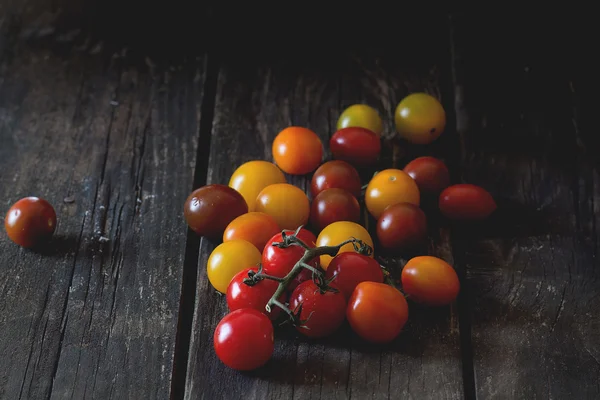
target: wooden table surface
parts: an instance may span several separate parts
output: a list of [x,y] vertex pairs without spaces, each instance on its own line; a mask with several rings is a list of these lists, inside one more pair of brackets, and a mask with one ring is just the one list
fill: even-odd
[[[175,60],[141,52],[65,23],[78,9],[4,0],[0,5],[0,215],[22,196],[37,195],[52,201],[59,216],[54,241],[38,252],[21,249],[0,233],[0,399],[199,399],[460,399],[600,399],[600,277],[597,228],[600,181],[595,121],[597,86],[586,79],[576,47],[562,31],[533,29],[524,18],[511,21],[476,18],[460,12],[434,20],[425,30],[404,36],[387,55],[302,55],[263,58],[210,50]],[[290,124],[312,128],[327,144],[341,110],[354,103],[369,103],[384,116],[386,138],[380,167],[402,167],[418,154],[442,157],[451,169],[453,181],[478,184],[492,192],[500,207],[485,225],[453,225],[434,218],[427,251],[454,264],[463,285],[459,300],[450,307],[430,310],[412,305],[409,323],[394,344],[376,347],[363,344],[347,327],[327,340],[308,340],[286,330],[278,332],[274,357],[263,369],[247,374],[226,369],[216,358],[212,344],[213,329],[227,310],[225,300],[210,287],[205,272],[207,257],[216,244],[188,232],[182,213],[184,201],[192,189],[208,183],[227,183],[233,170],[248,159],[271,159],[270,145],[275,135]],[[446,132],[431,146],[411,146],[393,139],[393,110],[401,98],[414,91],[425,91],[440,98],[449,116]],[[289,181],[306,190],[310,176],[289,177]],[[399,268],[406,257],[389,261]]]

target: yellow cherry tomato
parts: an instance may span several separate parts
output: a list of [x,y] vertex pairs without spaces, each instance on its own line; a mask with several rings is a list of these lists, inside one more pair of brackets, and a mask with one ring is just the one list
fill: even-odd
[[273,217],[282,230],[295,230],[301,225],[305,225],[308,221],[310,209],[309,200],[305,192],[293,185],[285,183],[279,183],[277,184],[269,185],[260,192],[256,200],[256,211],[265,213]]
[[436,98],[426,93],[413,93],[404,98],[398,105],[395,111],[395,126],[401,137],[414,144],[428,144],[434,141],[443,133],[446,123],[446,116],[444,108]]
[[[346,240],[353,238],[359,239],[373,248],[373,241],[370,235],[366,229],[358,223],[347,221],[340,221],[329,224],[321,231],[317,239],[316,246],[334,246],[339,244]],[[328,255],[323,255],[319,257],[322,268],[326,269],[333,258]],[[353,244],[349,243],[341,247],[339,253],[355,251]],[[371,253],[371,257],[373,257],[373,253]]]
[[370,214],[377,220],[386,208],[391,205],[404,202],[411,203],[417,206],[420,206],[420,192],[416,183],[406,172],[398,169],[386,169],[376,174],[371,180],[367,186],[365,194],[365,205]]
[[362,104],[355,104],[345,109],[340,116],[337,123],[337,130],[349,127],[361,127],[370,130],[380,136],[383,130],[383,125],[382,120],[378,112],[372,107]]
[[247,268],[255,267],[261,262],[261,252],[258,251],[254,244],[244,240],[237,239],[232,241],[224,242],[215,248],[209,257],[207,264],[207,276],[212,286],[218,291],[222,293],[226,293],[230,282],[237,273]]
[[269,185],[277,183],[285,183],[286,179],[282,171],[274,163],[258,160],[245,162],[235,170],[230,179],[229,186],[238,191],[244,198],[248,206],[248,212],[256,211],[255,206],[256,199],[261,190]]

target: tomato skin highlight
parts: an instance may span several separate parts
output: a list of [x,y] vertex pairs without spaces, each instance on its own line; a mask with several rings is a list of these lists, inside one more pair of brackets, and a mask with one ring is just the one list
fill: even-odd
[[53,235],[56,229],[57,220],[56,213],[52,205],[44,199],[32,196],[23,198],[14,203],[8,211],[4,220],[5,229],[9,238],[16,244],[25,248],[31,248],[48,239]]
[[216,354],[221,361],[230,368],[240,371],[248,371],[256,369],[267,363],[274,351],[274,332],[272,324],[268,317],[262,313],[254,309],[245,308],[236,310],[228,314],[218,323],[213,336],[213,343]]
[[281,131],[275,138],[272,145],[272,151],[275,162],[284,172],[294,175],[303,175],[315,170],[322,161],[323,147],[321,140],[312,130],[302,127],[291,126]]
[[408,319],[408,305],[405,298],[399,290],[387,284],[367,281],[358,284],[349,299],[346,313],[348,321],[354,332],[367,341],[374,343],[387,343],[392,341],[398,336]]
[[238,167],[232,175],[229,182],[229,186],[239,192],[244,198],[247,204],[249,212],[255,211],[256,199],[259,193],[266,187],[272,184],[282,183],[286,183],[286,179],[282,171],[273,163],[261,160],[255,160],[246,162]]
[[436,158],[427,156],[415,158],[404,167],[403,171],[413,178],[417,184],[421,193],[426,193],[438,195],[441,191],[450,186],[450,176],[449,171],[444,162]]
[[[306,336],[314,338],[326,337],[334,333],[341,325],[345,318],[346,302],[345,298],[341,292],[334,292],[328,291],[322,294],[314,281],[310,280],[301,283],[292,293],[290,299],[290,309],[295,313],[302,304],[302,308],[299,316],[301,321],[307,320],[305,324],[306,328],[300,326],[296,327],[299,332]],[[335,288],[335,284],[330,286]]]
[[313,200],[311,206],[310,219],[312,227],[314,227],[316,231],[320,231],[327,226],[334,222],[343,221],[359,222],[360,218],[360,206],[357,199],[349,192],[343,189],[332,188],[334,189],[327,189],[319,193]]
[[482,220],[488,218],[497,208],[496,202],[490,193],[481,187],[471,184],[455,184],[445,189],[439,196],[439,208],[441,213],[447,218],[454,220]]
[[255,245],[261,253],[267,241],[274,235],[281,231],[279,226],[274,218],[268,214],[257,212],[250,212],[241,215],[232,221],[226,228],[223,235],[223,243],[235,239],[240,239],[245,240]]
[[439,258],[431,256],[419,256],[410,259],[402,270],[401,279],[403,290],[410,299],[419,303],[430,306],[443,306],[452,303],[456,298],[460,290],[460,283],[457,275],[453,267],[443,260]]
[[364,281],[369,281],[383,283],[384,279],[384,274],[378,262],[372,258],[358,253],[349,252],[339,254],[331,260],[326,272],[326,279],[332,279],[335,274],[335,279],[332,281],[344,295],[347,301],[350,297],[358,284]]
[[295,230],[300,226],[306,225],[309,219],[310,211],[310,202],[307,196],[302,190],[295,186],[287,183],[269,185],[259,193],[256,202],[256,211],[268,214],[273,217],[281,229]]
[[345,161],[354,166],[363,167],[369,166],[373,164],[378,160],[381,150],[381,141],[377,134],[367,129],[359,127],[348,127],[337,131],[330,139],[330,149],[333,155],[334,159]]
[[325,163],[318,167],[313,176],[311,183],[311,194],[313,198],[321,192],[327,189],[335,188],[344,189],[348,191],[357,198],[361,195],[361,180],[358,171],[350,164],[341,160],[332,160]]
[[[280,248],[271,244],[283,241],[282,233],[278,233],[271,238],[265,246],[262,255],[262,261],[263,271],[265,274],[283,278],[292,270],[294,266],[300,259],[304,255],[305,251],[302,247],[294,245],[284,248]],[[313,233],[302,227],[297,236],[297,238],[303,241],[309,248],[314,248],[316,239]],[[309,261],[308,265],[318,268],[318,258]],[[307,277],[311,277],[313,275],[301,274],[300,279]],[[286,236],[295,232],[293,231],[286,231]],[[288,287],[289,291],[292,288]]]
[[396,253],[413,248],[418,245],[424,242],[427,237],[427,219],[425,213],[418,207],[410,203],[397,203],[386,208],[380,217],[377,223],[377,236],[381,247],[390,253]]
[[[251,286],[244,283],[244,279],[248,278],[248,272],[251,271],[257,272],[258,268],[248,268],[236,274],[231,281],[228,287],[226,295],[226,300],[230,311],[234,311],[238,309],[247,308],[251,308],[261,312],[268,316],[271,320],[275,320],[280,314],[282,310],[278,307],[272,307],[271,312],[267,312],[265,307],[272,296],[278,288],[278,282],[268,279],[263,279]],[[278,299],[281,301],[286,299]]]

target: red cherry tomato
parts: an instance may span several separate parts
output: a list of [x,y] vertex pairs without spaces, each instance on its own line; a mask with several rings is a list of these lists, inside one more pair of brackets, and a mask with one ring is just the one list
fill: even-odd
[[368,281],[383,283],[384,279],[383,272],[378,262],[371,257],[357,253],[351,252],[340,253],[332,259],[326,271],[326,278],[330,279],[335,276],[333,282],[344,295],[346,299],[349,299],[357,285],[361,282]]
[[443,260],[439,258],[431,256],[419,256],[410,259],[402,270],[401,279],[403,290],[410,299],[416,302],[431,306],[441,306],[449,304],[455,300],[460,290],[460,285],[458,277],[453,267]]
[[55,211],[52,205],[46,200],[36,197],[26,197],[16,202],[8,211],[5,218],[5,229],[9,238],[15,243],[23,247],[29,248],[33,247],[45,240],[49,239],[54,234],[56,227],[57,219]]
[[302,282],[292,293],[290,299],[290,310],[297,311],[302,304],[302,308],[299,317],[301,321],[306,321],[303,326],[298,326],[296,329],[306,336],[315,338],[328,336],[335,332],[341,325],[345,319],[346,301],[344,295],[340,292],[325,291],[323,294],[313,280]]
[[381,144],[380,139],[377,134],[367,129],[359,127],[348,127],[339,130],[330,138],[330,149],[335,159],[346,161],[351,164],[357,166],[369,166],[376,162],[381,151]]
[[[304,255],[305,251],[302,247],[294,245],[285,248],[281,248],[271,245],[275,242],[282,242],[283,238],[280,232],[271,238],[267,243],[262,254],[262,259],[263,271],[265,274],[283,278],[290,272],[296,263]],[[316,238],[314,234],[303,227],[296,236],[311,248],[315,247]],[[307,264],[316,268],[320,266],[318,257]],[[313,275],[305,273],[301,276],[310,278]],[[295,231],[285,231],[287,235],[291,235]]]
[[434,157],[425,156],[423,157],[419,157],[413,160],[406,165],[403,170],[405,172],[415,180],[419,188],[422,193],[429,193],[437,195],[444,189],[450,185],[450,175],[447,167],[444,162]]
[[360,206],[357,199],[349,192],[343,189],[332,188],[334,189],[327,189],[319,193],[314,199],[311,206],[310,217],[311,224],[316,231],[320,231],[331,223],[339,221],[344,221],[359,222],[360,218]]
[[427,219],[425,213],[417,206],[411,203],[397,203],[386,208],[380,217],[377,223],[377,235],[381,247],[391,253],[395,253],[412,248],[417,245],[423,243],[427,236]]
[[346,315],[351,327],[361,338],[374,343],[385,343],[390,342],[396,338],[408,320],[408,305],[402,293],[392,286],[382,283],[364,281],[358,284],[348,302]]
[[220,321],[215,330],[213,339],[215,351],[219,359],[228,367],[236,370],[245,371],[253,370],[262,366],[271,358],[274,348],[274,331],[270,319],[264,314],[254,309],[247,308],[236,310],[228,314]]
[[449,219],[458,220],[479,220],[486,219],[496,210],[497,206],[491,194],[484,189],[478,186],[470,184],[457,184],[448,187],[440,194],[439,201],[439,208],[442,214]]
[[[278,282],[268,279],[263,279],[252,285],[244,284],[244,279],[249,278],[248,271],[256,272],[258,268],[248,268],[234,275],[227,289],[226,298],[229,310],[233,311],[244,308],[252,308],[264,313],[273,320],[279,316],[281,309],[278,307],[272,307],[271,312],[267,313],[265,306],[278,288]],[[279,301],[285,301],[282,297]]]
[[358,171],[350,164],[341,160],[334,160],[326,162],[317,168],[313,176],[311,183],[311,193],[313,198],[324,190],[334,188],[344,189],[348,191],[357,198],[361,195],[361,181]]

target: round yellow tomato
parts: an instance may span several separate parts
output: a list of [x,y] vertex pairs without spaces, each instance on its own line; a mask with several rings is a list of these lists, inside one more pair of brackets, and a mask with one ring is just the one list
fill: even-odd
[[382,120],[378,112],[372,107],[362,104],[355,104],[345,109],[340,116],[337,123],[337,130],[349,127],[361,127],[369,130],[380,136],[383,130],[383,125]]
[[251,212],[241,215],[232,221],[226,228],[223,235],[223,242],[239,239],[245,240],[255,245],[258,250],[262,252],[266,244],[273,236],[281,231],[275,219],[270,215],[260,212]]
[[386,169],[378,173],[372,178],[367,187],[365,194],[365,205],[370,214],[377,220],[386,208],[391,205],[403,202],[411,203],[419,207],[420,203],[420,192],[416,183],[408,174],[401,170],[397,169]]
[[232,241],[224,242],[215,248],[209,257],[207,264],[207,276],[212,286],[218,291],[222,293],[226,293],[229,284],[233,277],[239,272],[247,268],[255,267],[261,262],[261,254],[253,244],[245,240],[237,239]]
[[398,105],[395,111],[395,126],[401,137],[414,144],[428,144],[434,141],[441,135],[445,128],[446,122],[446,116],[444,108],[436,98],[426,93],[413,93],[404,98]]
[[238,191],[244,198],[248,206],[248,212],[255,211],[255,205],[256,199],[261,190],[269,185],[277,183],[285,183],[286,179],[282,171],[274,163],[258,160],[245,162],[235,170],[230,179],[229,186]]
[[256,202],[256,211],[265,213],[273,217],[281,229],[290,230],[295,230],[301,225],[305,225],[308,221],[310,209],[309,200],[305,192],[293,185],[285,183],[281,183],[268,186],[261,191],[257,197]]
[[[360,239],[366,244],[373,248],[373,241],[370,235],[366,229],[358,223],[347,221],[339,221],[328,225],[321,231],[317,239],[316,246],[334,246],[338,245],[344,241],[353,238]],[[320,261],[322,268],[326,269],[333,258],[328,255],[320,255]],[[353,244],[349,243],[341,247],[338,253],[355,251]],[[373,257],[373,253],[371,253],[371,257]]]

